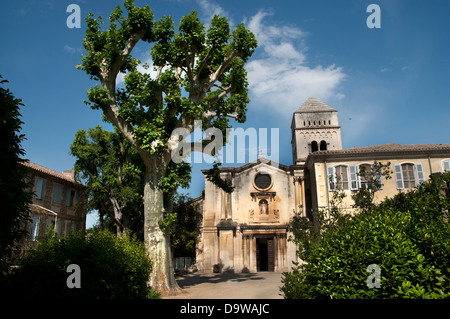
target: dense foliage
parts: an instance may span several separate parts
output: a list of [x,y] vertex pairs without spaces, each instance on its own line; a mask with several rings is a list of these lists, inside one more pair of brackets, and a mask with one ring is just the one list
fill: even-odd
[[[44,298],[48,300],[73,298],[90,299],[132,299],[157,297],[157,295],[147,284],[151,269],[151,262],[148,257],[143,243],[133,237],[123,236],[117,236],[105,230],[93,234],[87,237],[81,234],[63,238],[51,234],[33,250],[29,251],[21,260],[18,268],[8,277],[5,285],[10,297],[31,299]],[[66,282],[71,273],[66,271],[69,264],[77,264],[81,271],[81,288],[75,288],[69,289]]]
[[[247,75],[244,66],[257,47],[256,37],[241,22],[231,29],[227,18],[215,15],[206,29],[195,11],[181,18],[177,26],[169,15],[156,20],[149,6],[136,7],[133,0],[124,0],[123,7],[117,6],[110,14],[108,28],[102,28],[103,19],[88,13],[86,20],[87,27],[83,45],[86,51],[78,67],[95,80],[101,82],[88,90],[86,103],[93,109],[101,110],[106,120],[110,122],[137,151],[145,165],[144,176],[144,238],[154,266],[150,281],[161,291],[173,292],[177,287],[170,262],[171,255],[168,236],[163,231],[173,218],[164,214],[172,210],[164,204],[169,202],[165,195],[172,193],[167,190],[180,181],[186,180],[186,163],[174,163],[173,156],[179,153],[182,143],[195,131],[195,120],[201,120],[201,130],[216,128],[222,132],[222,140],[226,140],[226,129],[231,127],[230,118],[242,124],[246,119],[247,105],[249,101]],[[142,71],[137,67],[141,62],[131,55],[139,41],[150,49],[154,73]],[[196,150],[207,153],[211,152],[206,141],[188,141],[187,151]],[[123,86],[116,88],[118,73],[125,73]],[[150,69],[149,65],[143,64],[141,68]]]
[[[0,171],[0,201],[1,205],[0,222],[0,272],[8,266],[8,260],[14,244],[26,235],[23,225],[29,218],[30,211],[28,206],[31,202],[31,193],[27,190],[30,185],[27,180],[28,174],[27,168],[20,163],[24,161],[23,157],[25,153],[21,146],[22,141],[26,138],[21,132],[23,122],[20,119],[21,114],[19,109],[23,105],[20,99],[16,98],[10,90],[0,86],[0,164],[2,169]],[[0,76],[0,84],[3,86],[7,81]]]
[[78,130],[70,148],[70,154],[76,158],[74,167],[76,172],[77,179],[87,185],[88,197],[87,211],[98,210],[100,217],[100,228],[106,228],[108,223],[112,223],[113,227],[117,234],[124,232],[131,229],[135,230],[140,228],[133,225],[142,227],[142,222],[143,204],[142,200],[144,185],[143,174],[144,166],[136,150],[131,147],[117,131],[109,132],[99,125],[86,131]]
[[[282,291],[285,298],[450,298],[450,241],[448,184],[450,180],[450,172],[423,183],[415,190],[408,193],[400,193],[393,198],[385,201],[369,210],[351,217],[342,218],[333,225],[322,231],[318,239],[303,256],[307,264],[294,266],[292,272],[284,274]],[[380,288],[369,288],[367,280],[371,273],[367,272],[367,267],[373,264],[379,265],[381,272]]]

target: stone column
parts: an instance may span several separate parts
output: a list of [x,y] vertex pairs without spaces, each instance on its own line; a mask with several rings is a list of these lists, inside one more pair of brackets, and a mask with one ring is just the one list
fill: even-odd
[[303,176],[301,183],[301,193],[302,199],[301,197],[302,212],[302,216],[305,217],[306,217],[306,204],[305,187],[305,179]]

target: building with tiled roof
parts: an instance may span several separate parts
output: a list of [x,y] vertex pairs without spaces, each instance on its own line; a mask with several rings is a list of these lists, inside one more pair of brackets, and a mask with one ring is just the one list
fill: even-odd
[[358,212],[353,208],[352,194],[359,189],[367,187],[370,183],[358,174],[361,168],[370,169],[375,161],[389,166],[392,173],[389,178],[379,177],[382,187],[376,192],[375,202],[402,192],[410,191],[434,174],[450,171],[450,144],[425,144],[401,145],[392,143],[346,149],[342,149],[341,132],[337,111],[318,99],[310,97],[294,112],[291,124],[293,165],[284,165],[262,158],[238,167],[219,167],[221,178],[235,187],[233,193],[227,193],[214,184],[205,176],[205,189],[201,207],[202,219],[201,234],[197,249],[196,265],[200,271],[247,271],[251,272],[264,271],[289,271],[293,261],[297,261],[296,248],[294,243],[288,240],[290,236],[289,227],[292,217],[299,214],[310,218],[315,210],[329,211],[331,198],[338,189],[346,194],[341,208],[352,213]]
[[85,230],[86,222],[86,206],[85,193],[86,187],[74,179],[74,170],[67,170],[59,172],[29,161],[23,163],[23,165],[29,168],[29,179],[32,183],[32,189],[33,195],[30,207],[31,211],[30,222],[25,226],[29,234],[27,239],[21,243],[20,249],[24,250],[35,247],[36,242],[42,239],[50,229],[55,231],[58,235],[63,237],[76,232]]

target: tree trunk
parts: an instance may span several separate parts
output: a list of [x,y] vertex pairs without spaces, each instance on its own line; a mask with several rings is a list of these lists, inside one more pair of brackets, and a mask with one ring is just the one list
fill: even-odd
[[164,177],[167,164],[161,157],[154,155],[146,166],[144,196],[144,238],[146,247],[153,265],[152,272],[150,276],[150,285],[162,295],[172,295],[178,292],[180,288],[175,280],[171,254],[170,239],[159,227],[159,222],[163,220],[164,208],[164,203],[163,192],[159,186],[160,179]]

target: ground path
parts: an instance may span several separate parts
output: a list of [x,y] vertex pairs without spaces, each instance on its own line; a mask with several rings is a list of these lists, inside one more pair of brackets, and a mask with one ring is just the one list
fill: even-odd
[[184,291],[176,296],[165,297],[164,299],[284,299],[280,294],[279,288],[282,286],[281,280],[282,274],[275,272],[260,272],[256,273],[225,273],[221,274],[215,273],[195,273],[183,275],[176,278],[179,285]]

